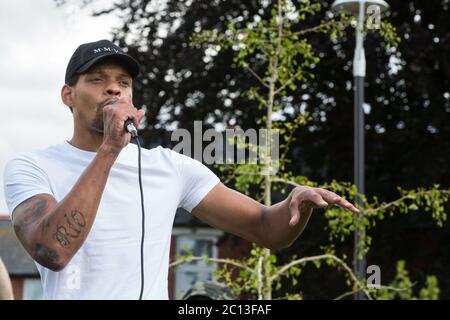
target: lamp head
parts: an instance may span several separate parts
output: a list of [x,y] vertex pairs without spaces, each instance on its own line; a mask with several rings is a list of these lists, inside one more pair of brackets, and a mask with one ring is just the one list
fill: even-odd
[[386,1],[382,0],[337,0],[332,4],[331,8],[337,12],[342,11],[347,14],[354,15],[359,15],[359,6],[363,3],[365,7],[364,10],[366,11],[368,7],[374,5],[379,7],[381,13],[382,13],[389,9],[389,5]]

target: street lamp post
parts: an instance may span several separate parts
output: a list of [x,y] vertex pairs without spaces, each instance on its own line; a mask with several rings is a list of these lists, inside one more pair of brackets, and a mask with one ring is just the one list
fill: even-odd
[[[365,163],[364,156],[365,151],[364,138],[364,112],[363,108],[364,100],[364,81],[366,73],[366,64],[364,46],[364,26],[365,14],[369,6],[378,6],[380,12],[384,12],[390,7],[384,0],[335,0],[331,7],[336,11],[343,11],[347,14],[358,16],[358,22],[356,30],[356,41],[353,64],[354,90],[354,179],[356,187],[361,194],[365,194],[364,163]],[[364,228],[356,228],[354,236],[354,273],[361,282],[366,276],[366,262],[364,254],[360,245],[360,241],[364,236],[365,231]],[[360,300],[364,299],[363,293],[359,291],[355,294],[354,298]],[[356,202],[363,208],[362,200],[357,196]]]

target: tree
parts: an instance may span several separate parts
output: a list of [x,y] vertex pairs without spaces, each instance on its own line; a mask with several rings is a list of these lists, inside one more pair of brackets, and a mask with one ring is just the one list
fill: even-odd
[[[249,72],[243,72],[233,60],[233,51],[223,50],[215,54],[213,50],[206,54],[204,48],[187,46],[188,40],[193,33],[206,29],[213,29],[223,33],[231,20],[236,20],[235,28],[241,28],[258,16],[262,20],[269,20],[271,16],[271,2],[267,0],[265,8],[256,1],[244,2],[236,1],[215,1],[208,3],[200,1],[168,1],[166,7],[151,10],[151,1],[132,1],[120,3],[102,13],[130,11],[124,17],[124,27],[116,30],[115,38],[120,44],[129,46],[132,54],[137,55],[144,65],[144,77],[136,89],[137,105],[142,103],[149,109],[148,128],[143,134],[149,143],[155,135],[155,131],[167,127],[191,127],[194,120],[201,119],[212,125],[218,123],[237,125],[245,128],[258,126],[256,119],[264,117],[265,111],[257,108],[258,102],[241,94],[258,84],[258,80]],[[394,199],[396,184],[414,188],[421,184],[430,186],[434,183],[443,182],[440,175],[448,170],[447,166],[434,164],[445,163],[445,152],[448,148],[448,139],[439,144],[442,148],[437,148],[428,140],[437,141],[449,136],[445,121],[448,117],[448,103],[437,95],[429,95],[429,87],[422,88],[417,72],[403,72],[408,69],[386,72],[389,60],[398,61],[397,65],[415,66],[409,60],[418,49],[408,41],[386,56],[383,41],[368,38],[368,60],[377,62],[369,64],[367,96],[372,109],[367,118],[368,172],[368,181],[377,181],[367,186],[368,196],[377,194],[388,201]],[[286,158],[297,160],[284,165],[295,175],[302,174],[323,183],[332,179],[350,180],[352,169],[351,125],[342,127],[346,123],[352,123],[352,113],[348,111],[352,98],[349,86],[343,87],[350,79],[349,64],[352,54],[352,43],[345,39],[353,35],[350,29],[341,42],[331,42],[316,34],[308,39],[322,60],[314,71],[315,78],[291,91],[284,98],[283,102],[293,108],[294,112],[289,113],[287,108],[280,113],[287,121],[292,120],[303,109],[311,115],[312,122],[307,126],[299,128],[296,135],[303,138],[294,142]],[[406,18],[410,15],[426,16],[410,5],[407,11],[403,2],[392,2],[392,21],[400,26],[400,33],[405,36],[412,27]],[[418,108],[406,108],[405,101],[410,101],[414,107],[420,105],[413,97],[416,92],[425,92],[427,104],[435,109],[432,114],[437,130],[424,137],[422,128],[427,128],[430,120],[430,114]],[[444,31],[448,29],[445,18],[446,4],[442,3],[440,13],[425,7],[423,11],[438,16]],[[440,81],[440,72],[429,72],[429,83],[436,82],[436,74],[441,85],[432,87],[440,90],[445,100],[445,81]],[[301,25],[305,28],[317,25],[321,15],[316,15]],[[417,27],[413,35],[423,40],[429,36]],[[445,59],[436,55],[423,55],[424,60],[437,56],[444,65]],[[417,167],[423,164],[429,174],[421,174]],[[429,150],[433,157],[423,157],[420,150]],[[416,141],[420,148],[414,149],[407,142],[412,140]],[[253,71],[259,73],[264,66],[256,65]],[[445,108],[437,108],[439,101],[443,101]],[[404,116],[406,120],[403,128],[399,121]],[[393,226],[393,230],[403,224],[403,220]],[[384,105],[388,100],[385,109],[375,107],[380,104]],[[392,94],[386,89],[390,86],[395,89]],[[405,154],[398,162],[391,160]],[[399,147],[391,141],[402,141]],[[424,64],[429,69],[434,63]],[[432,103],[431,97],[436,97],[436,103]],[[396,172],[405,172],[400,177]]]
[[[298,126],[308,121],[308,114],[300,113],[292,124],[285,120],[274,121],[273,113],[287,108],[283,100],[288,94],[289,90],[296,90],[298,82],[307,82],[314,77],[308,70],[310,66],[319,63],[320,59],[314,56],[312,47],[303,35],[315,31],[330,33],[333,41],[343,30],[343,26],[350,21],[342,16],[340,23],[334,20],[322,21],[319,25],[309,29],[293,30],[292,26],[306,19],[307,15],[313,15],[321,9],[319,4],[310,4],[308,0],[298,5],[290,1],[279,0],[271,9],[271,19],[257,21],[240,28],[231,23],[222,35],[217,30],[205,31],[196,36],[194,42],[208,44],[207,50],[231,49],[235,51],[235,63],[253,75],[259,84],[245,92],[250,99],[258,101],[260,108],[266,111],[261,122],[269,131],[276,127],[286,137],[278,167],[281,172],[277,172],[275,178],[270,173],[254,177],[254,173],[260,171],[269,172],[268,168],[274,167],[270,155],[263,159],[261,167],[250,165],[239,165],[232,170],[232,176],[240,190],[249,193],[251,184],[262,186],[263,198],[266,205],[272,205],[272,182],[295,185],[306,184],[315,185],[302,176],[294,176],[283,168],[288,160],[284,157],[292,140],[292,134]],[[378,218],[384,218],[384,213],[394,206],[405,212],[418,209],[417,203],[421,204],[423,199],[430,201],[434,216],[441,225],[446,216],[441,205],[447,200],[448,190],[439,190],[435,188],[428,191],[410,191],[394,202],[378,205],[376,198],[371,204],[362,196],[366,205],[362,219],[358,220],[352,215],[335,208],[329,209],[326,215],[329,220],[330,236],[342,239],[351,233],[361,222],[367,229]],[[243,268],[244,275],[239,277],[236,282],[229,281],[228,285],[233,286],[237,290],[245,288],[256,293],[259,299],[271,299],[274,286],[273,281],[285,273],[289,276],[298,275],[301,270],[298,265],[307,261],[319,261],[325,258],[328,264],[338,262],[349,271],[343,260],[335,256],[332,244],[323,255],[295,260],[286,265],[279,267],[275,265],[276,258],[266,249],[253,248],[252,255],[247,262],[252,267]],[[390,24],[383,22],[379,33],[394,45],[398,42],[395,31]],[[327,187],[342,194],[347,193],[352,197],[358,193],[354,188],[333,182]],[[351,272],[348,272],[353,283],[353,291],[363,290],[368,298],[372,298],[364,284],[360,283]],[[367,236],[360,245],[368,249],[371,238]],[[230,274],[226,271],[220,275],[225,279],[230,279]],[[258,66],[263,70],[260,75],[253,69]],[[404,203],[406,199],[413,200],[408,206]],[[255,146],[247,145],[250,149]]]

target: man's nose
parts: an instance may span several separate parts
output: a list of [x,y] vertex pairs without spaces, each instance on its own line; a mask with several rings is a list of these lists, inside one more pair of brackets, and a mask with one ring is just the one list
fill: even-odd
[[120,86],[115,81],[111,81],[107,84],[106,91],[108,95],[120,96],[121,92]]

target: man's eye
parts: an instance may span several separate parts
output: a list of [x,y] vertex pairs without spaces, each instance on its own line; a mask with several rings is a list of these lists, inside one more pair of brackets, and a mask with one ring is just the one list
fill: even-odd
[[131,84],[127,81],[121,81],[121,83],[120,81],[121,85],[128,86]]

